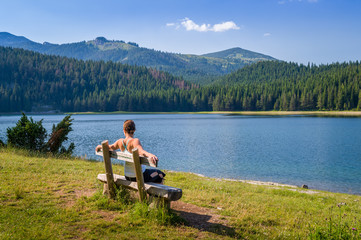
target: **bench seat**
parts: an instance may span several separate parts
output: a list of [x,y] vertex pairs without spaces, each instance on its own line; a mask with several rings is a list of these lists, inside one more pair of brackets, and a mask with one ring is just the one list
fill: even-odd
[[[144,188],[146,192],[150,195],[158,197],[164,198],[170,201],[175,201],[179,200],[182,196],[182,189],[177,188],[160,184],[156,183],[149,182],[145,182],[144,184]],[[137,182],[126,180],[124,176],[113,174],[114,179],[114,183],[118,186],[122,186],[130,189],[137,190],[138,190],[138,187]],[[97,179],[104,183],[108,183],[107,182],[106,174],[98,174]]]

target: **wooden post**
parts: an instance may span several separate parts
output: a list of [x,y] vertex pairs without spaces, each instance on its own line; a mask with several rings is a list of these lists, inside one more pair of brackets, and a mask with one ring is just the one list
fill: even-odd
[[137,185],[138,187],[139,199],[142,203],[146,198],[146,194],[144,186],[144,183],[143,174],[140,162],[138,150],[136,148],[132,150],[132,154],[136,176]]
[[106,140],[102,142],[102,146],[103,156],[105,166],[107,182],[106,190],[108,195],[110,198],[114,198],[115,196],[114,180],[112,168],[112,165],[110,157],[109,147],[108,140]]
[[164,198],[163,198],[156,196],[150,195],[149,200],[149,204],[150,202],[149,208],[164,208],[165,210],[169,210],[170,208],[170,201]]

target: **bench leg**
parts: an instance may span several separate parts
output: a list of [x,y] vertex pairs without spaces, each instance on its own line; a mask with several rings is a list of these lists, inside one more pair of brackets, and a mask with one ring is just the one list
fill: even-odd
[[103,188],[103,195],[108,195],[108,187],[107,183],[104,183]]
[[164,198],[162,198],[155,196],[150,195],[149,198],[149,204],[150,202],[149,208],[160,208],[162,207],[166,209],[167,210],[171,209],[170,208],[170,201]]
[[[109,196],[108,184],[106,183],[104,183],[103,188],[103,195],[105,195]],[[116,185],[114,188],[118,188]]]

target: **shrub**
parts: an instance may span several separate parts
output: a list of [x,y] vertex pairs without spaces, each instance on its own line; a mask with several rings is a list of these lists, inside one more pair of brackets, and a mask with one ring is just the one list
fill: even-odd
[[48,141],[45,146],[45,151],[51,152],[54,154],[71,155],[75,147],[74,143],[71,143],[67,150],[64,146],[62,146],[63,142],[68,140],[67,134],[71,131],[73,131],[71,127],[72,123],[71,115],[67,115],[62,121],[55,126],[56,125],[53,125],[52,132]]
[[53,124],[52,132],[49,136],[49,140],[45,143],[45,140],[47,136],[46,129],[42,125],[42,120],[38,121],[34,121],[31,117],[29,118],[22,112],[22,117],[17,123],[15,127],[7,129],[8,145],[13,147],[27,149],[27,150],[45,152],[50,152],[54,154],[71,155],[75,147],[74,143],[71,143],[67,149],[61,145],[68,140],[67,134],[72,130],[71,126],[73,120],[69,114],[59,123],[55,126]]
[[42,150],[46,136],[46,129],[42,125],[42,120],[38,121],[34,121],[30,116],[30,120],[23,112],[21,119],[17,122],[16,126],[12,128],[8,128],[7,131],[8,145],[19,148],[23,148],[31,150],[38,151]]

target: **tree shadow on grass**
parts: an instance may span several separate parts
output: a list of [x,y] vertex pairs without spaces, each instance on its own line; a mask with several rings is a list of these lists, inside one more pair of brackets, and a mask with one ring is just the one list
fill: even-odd
[[185,220],[185,225],[195,228],[201,231],[205,231],[214,233],[219,235],[233,237],[237,237],[237,234],[234,229],[228,226],[224,225],[221,220],[217,219],[213,216],[209,214],[197,213],[185,211],[175,210],[173,210],[175,213]]

